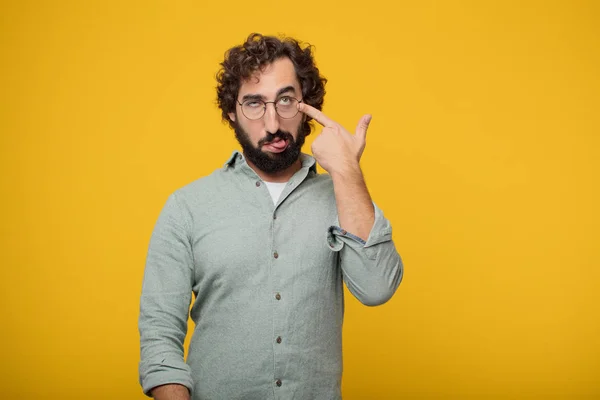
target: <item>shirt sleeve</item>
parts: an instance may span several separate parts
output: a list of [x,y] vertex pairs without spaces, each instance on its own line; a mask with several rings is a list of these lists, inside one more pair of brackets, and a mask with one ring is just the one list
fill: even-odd
[[140,307],[139,324],[141,355],[139,366],[139,380],[145,394],[150,396],[150,390],[157,386],[171,383],[184,385],[192,392],[193,384],[190,368],[185,362],[183,345],[187,331],[187,323],[193,283],[193,257],[189,234],[189,221],[179,206],[176,194],[172,194],[168,199],[159,217],[152,234],[148,251],[142,288]]
[[403,277],[403,263],[392,240],[392,230],[390,222],[385,218],[382,211],[374,203],[375,219],[372,229],[366,241],[336,226],[331,226],[328,231],[327,239],[330,249],[339,253],[340,264],[344,280],[350,292],[362,303],[369,306],[381,305],[386,302],[393,296]]

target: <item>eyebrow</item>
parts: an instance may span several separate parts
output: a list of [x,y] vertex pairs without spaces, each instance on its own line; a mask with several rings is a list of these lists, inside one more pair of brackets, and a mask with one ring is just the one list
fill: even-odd
[[[265,101],[266,99],[267,98],[263,95],[257,94],[247,94],[242,97],[241,101],[242,103],[247,100],[261,100]],[[276,94],[276,98],[277,98],[283,94],[288,92],[292,92],[296,95],[296,91],[293,86],[289,85],[278,90]]]

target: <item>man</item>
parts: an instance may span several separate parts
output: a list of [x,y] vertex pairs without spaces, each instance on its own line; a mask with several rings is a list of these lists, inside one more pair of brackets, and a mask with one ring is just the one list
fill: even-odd
[[[343,284],[363,303],[372,306],[384,303],[393,295],[401,280],[404,267],[392,241],[390,224],[371,200],[359,165],[371,116],[362,116],[354,135],[321,112],[325,81],[315,66],[310,47],[301,47],[298,41],[252,34],[243,45],[229,49],[218,76],[218,101],[224,119],[231,124],[244,153],[234,152],[223,168],[176,191],[169,198],[160,215],[150,242],[142,292],[139,326],[141,337],[140,379],[144,392],[158,400],[203,399],[341,399]],[[300,152],[313,119],[324,127],[312,144],[313,158]],[[191,315],[196,325],[185,363],[183,346],[192,291],[195,295]],[[316,174],[315,160],[329,173]]]

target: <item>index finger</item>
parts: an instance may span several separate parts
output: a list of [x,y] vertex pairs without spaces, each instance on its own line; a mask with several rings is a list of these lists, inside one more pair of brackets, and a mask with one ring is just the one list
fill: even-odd
[[320,124],[325,127],[332,127],[338,125],[334,121],[330,119],[323,113],[319,110],[305,103],[298,103],[298,110],[309,116]]

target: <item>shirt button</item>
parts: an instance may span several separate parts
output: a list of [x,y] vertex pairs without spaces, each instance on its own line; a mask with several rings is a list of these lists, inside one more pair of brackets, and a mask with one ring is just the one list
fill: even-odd
[[261,184],[260,181],[256,181],[256,187],[260,187]]
[[280,336],[278,337],[277,337],[276,341],[279,345],[282,341],[282,338]]
[[281,298],[281,296],[278,292],[275,296],[276,300],[280,300]]
[[278,253],[276,252],[275,251],[273,255],[276,260],[278,257]]
[[279,379],[277,379],[276,382],[275,382],[278,387],[281,387],[282,385],[282,381]]

